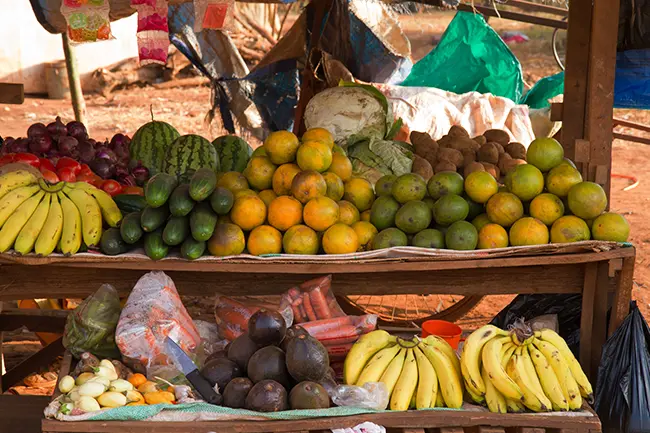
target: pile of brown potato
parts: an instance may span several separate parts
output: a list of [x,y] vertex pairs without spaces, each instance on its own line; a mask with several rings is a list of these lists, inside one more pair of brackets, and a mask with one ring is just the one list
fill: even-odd
[[457,171],[465,177],[475,171],[487,171],[497,180],[518,165],[526,163],[526,149],[521,143],[511,142],[507,132],[497,129],[488,130],[482,135],[471,138],[468,133],[463,127],[454,125],[450,129],[448,134],[436,141],[428,133],[413,131],[410,135],[410,139],[415,151],[415,158],[413,163],[412,172],[420,174],[427,180],[436,173],[444,171]]

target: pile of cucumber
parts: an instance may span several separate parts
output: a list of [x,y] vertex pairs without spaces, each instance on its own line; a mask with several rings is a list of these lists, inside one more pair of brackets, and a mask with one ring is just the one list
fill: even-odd
[[[119,230],[120,241],[112,244],[127,244],[133,248],[142,245],[147,256],[154,260],[165,258],[173,247],[180,247],[180,257],[191,260],[197,259],[207,252],[206,243],[212,235],[219,216],[228,214],[234,201],[232,192],[225,188],[217,187],[217,177],[215,172],[208,168],[200,168],[191,177],[189,183],[178,183],[176,176],[163,173],[156,174],[146,183],[144,196],[115,196],[116,202],[125,215]],[[103,251],[106,255],[123,253],[117,246],[114,250]]]

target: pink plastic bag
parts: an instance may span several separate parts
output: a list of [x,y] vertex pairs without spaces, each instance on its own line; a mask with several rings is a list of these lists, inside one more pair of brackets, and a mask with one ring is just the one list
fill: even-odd
[[[231,341],[248,330],[248,321],[251,316],[262,307],[253,303],[243,303],[231,298],[224,296],[218,296],[215,303],[215,318],[219,331],[219,337]],[[290,307],[281,305],[278,311],[283,317],[287,327],[291,326],[294,320],[293,314]]]
[[192,353],[201,343],[200,335],[195,325],[181,301],[173,281],[163,272],[150,272],[141,277],[132,291],[120,316],[116,331],[116,342],[127,363],[139,362],[149,369],[154,366],[173,365],[172,361],[166,356],[165,340],[168,336],[180,345],[186,353]]
[[293,287],[286,291],[282,296],[281,306],[290,306],[293,312],[294,318],[294,323],[303,323],[318,320],[328,319],[346,316],[337,301],[331,289],[332,275],[325,276],[310,280],[297,287]]

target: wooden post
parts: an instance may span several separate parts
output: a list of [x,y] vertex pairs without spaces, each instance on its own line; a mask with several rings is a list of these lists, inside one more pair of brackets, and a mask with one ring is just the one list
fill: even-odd
[[565,72],[564,98],[562,114],[562,133],[561,140],[565,150],[565,155],[572,160],[576,160],[575,140],[584,138],[584,132],[587,86],[587,73],[589,62],[589,54],[592,14],[592,0],[572,0],[569,9],[569,23],[567,35],[566,67]]
[[616,53],[620,0],[600,0],[594,3],[593,9],[590,45],[590,59],[588,71],[587,105],[584,134],[590,144],[589,163],[585,170],[587,175],[586,179],[602,185],[609,198],[613,132],[613,117],[614,83],[616,64]]
[[62,33],[62,41],[66,64],[69,82],[70,91],[73,109],[76,120],[82,123],[89,129],[86,119],[86,109],[82,91],[80,79],[74,50],[70,43],[67,32]]

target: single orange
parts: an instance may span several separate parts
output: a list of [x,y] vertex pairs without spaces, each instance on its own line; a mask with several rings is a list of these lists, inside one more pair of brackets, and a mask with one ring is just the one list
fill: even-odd
[[342,200],[338,202],[340,213],[338,222],[340,222],[344,224],[351,225],[360,220],[360,215],[358,210],[352,203]]
[[304,204],[314,198],[326,195],[327,189],[327,184],[323,176],[319,172],[313,171],[304,171],[297,174],[293,180],[291,189],[293,197],[295,198]]
[[347,254],[356,252],[359,247],[359,241],[355,230],[349,226],[338,222],[326,230],[322,240],[323,248],[326,254]]
[[344,182],[348,180],[352,177],[352,165],[350,161],[347,156],[335,152],[332,156],[332,162],[328,170],[328,172],[334,173],[344,181]]
[[275,228],[268,225],[261,225],[252,230],[248,237],[247,248],[249,253],[257,256],[269,254],[279,254],[282,250],[282,234]]
[[265,222],[267,214],[266,206],[262,200],[262,199],[257,196],[246,196],[236,199],[230,213],[230,217],[234,224],[235,224],[244,230],[249,231],[256,227],[261,225]]
[[288,196],[281,196],[274,199],[270,204],[268,208],[268,220],[269,224],[279,230],[284,231],[288,230],[291,227],[300,224],[302,221],[303,206],[299,201],[292,197]]
[[282,195],[291,195],[291,188],[293,180],[297,174],[301,172],[301,169],[295,163],[288,163],[282,165],[277,168],[273,175],[272,182],[273,191],[279,196]]
[[314,255],[318,253],[319,247],[319,241],[318,236],[314,230],[304,225],[296,225],[287,230],[283,237],[283,248],[285,253],[289,254]]
[[264,142],[263,147],[267,155],[274,164],[279,165],[291,162],[295,160],[297,150],[300,144],[298,138],[292,133],[288,131],[277,131],[271,133]]
[[339,220],[340,210],[338,204],[334,201],[327,197],[318,197],[309,201],[305,206],[303,210],[303,219],[306,225],[317,231],[324,231]]

